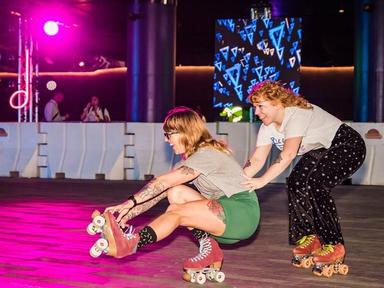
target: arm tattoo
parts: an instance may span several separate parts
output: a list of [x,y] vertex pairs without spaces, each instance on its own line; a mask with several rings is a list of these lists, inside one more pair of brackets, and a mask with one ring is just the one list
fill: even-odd
[[166,198],[167,194],[165,193],[161,193],[163,194],[158,195],[151,199],[134,207],[128,211],[126,215],[122,218],[121,222],[125,223],[126,222],[143,213],[151,208],[163,199]]
[[183,166],[179,168],[181,172],[181,174],[188,175],[192,174],[192,176],[195,172],[194,169],[191,168],[186,166]]
[[155,197],[161,193],[166,190],[165,184],[161,182],[155,178],[155,179],[152,180],[139,191],[136,196],[138,204],[142,202],[144,202],[148,199]]
[[244,166],[243,169],[244,169],[251,166],[252,165],[250,160],[247,160],[247,161]]
[[272,164],[277,164],[281,162],[282,160],[281,153],[280,153],[277,158],[276,158]]
[[210,211],[214,214],[225,224],[226,224],[226,220],[225,215],[223,208],[219,202],[218,200],[211,199],[207,204],[208,207]]

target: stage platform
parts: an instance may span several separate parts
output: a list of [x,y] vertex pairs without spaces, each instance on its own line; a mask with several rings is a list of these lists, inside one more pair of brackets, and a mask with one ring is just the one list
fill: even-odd
[[[184,259],[197,254],[197,247],[193,241],[189,231],[180,228],[168,238],[160,242],[146,247],[134,255],[123,259],[115,259],[104,255],[96,259],[89,256],[89,250],[98,237],[88,235],[86,231],[93,210],[119,203],[144,185],[144,181],[61,180],[24,179],[0,178],[0,200],[1,206],[0,245],[1,249],[0,272],[0,287],[203,287],[203,286],[182,281],[182,263]],[[204,287],[357,287],[384,287],[384,186],[340,186],[334,189],[333,194],[336,201],[345,239],[347,251],[346,263],[351,267],[348,276],[335,275],[331,278],[318,277],[313,275],[310,270],[300,269],[291,266],[291,248],[287,242],[287,197],[284,184],[272,184],[258,192],[262,213],[261,225],[255,236],[239,245],[224,247],[225,259],[223,269],[226,275],[225,283],[207,282]],[[135,225],[144,225],[166,208],[167,202],[163,201],[156,207],[134,221]]]

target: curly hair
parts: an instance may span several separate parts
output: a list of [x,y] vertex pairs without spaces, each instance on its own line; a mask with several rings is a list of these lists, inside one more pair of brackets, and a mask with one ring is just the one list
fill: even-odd
[[163,131],[168,132],[177,131],[181,137],[181,143],[185,148],[184,158],[188,157],[194,153],[200,148],[205,147],[211,147],[215,149],[223,152],[227,154],[231,154],[231,152],[227,145],[223,142],[215,139],[214,140],[206,127],[204,122],[197,112],[187,107],[179,106],[181,107],[176,107],[169,111],[164,121],[163,126]]
[[291,90],[284,87],[279,82],[271,81],[267,80],[258,84],[253,87],[251,92],[248,97],[251,103],[254,104],[258,102],[265,101],[277,102],[281,103],[283,107],[292,107],[292,106],[301,108],[306,109],[311,109],[313,108],[308,101],[301,96],[296,94]]

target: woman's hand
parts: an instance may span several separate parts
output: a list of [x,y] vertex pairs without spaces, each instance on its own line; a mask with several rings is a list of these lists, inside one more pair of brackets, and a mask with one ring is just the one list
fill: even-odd
[[121,220],[129,211],[131,209],[134,207],[134,204],[132,200],[129,200],[121,204],[114,206],[107,207],[104,212],[108,212],[107,211],[113,214],[117,212],[119,213],[118,217],[116,218],[117,222],[120,222]]
[[248,189],[250,190],[248,191],[253,191],[257,189],[259,189],[263,187],[267,184],[263,179],[259,177],[260,178],[253,178],[246,176],[245,177],[247,180],[241,183],[242,185]]

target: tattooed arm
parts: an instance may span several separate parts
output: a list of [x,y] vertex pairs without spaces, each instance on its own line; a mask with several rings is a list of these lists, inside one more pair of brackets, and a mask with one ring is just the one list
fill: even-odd
[[242,183],[246,187],[251,190],[257,189],[261,188],[267,184],[284,171],[290,164],[296,156],[301,143],[302,137],[296,137],[290,138],[285,140],[283,150],[278,156],[267,170],[261,177],[255,178],[248,178],[248,180]]
[[244,172],[245,175],[249,177],[253,177],[256,173],[260,171],[260,170],[264,165],[269,154],[271,150],[272,145],[265,145],[257,147],[254,153],[251,158],[247,161],[243,168]]
[[200,173],[186,166],[182,166],[167,173],[155,178],[146,185],[138,192],[134,195],[134,199],[130,198],[122,204],[106,208],[106,211],[110,211],[112,213],[119,212],[117,219],[119,221],[124,217],[131,219],[141,214],[157,204],[160,200],[164,199],[167,195],[165,191],[170,188],[190,181],[199,176]]
[[148,200],[145,202],[130,209],[127,213],[128,214],[123,215],[121,219],[122,227],[128,221],[150,209],[163,199],[167,197],[167,193],[161,193],[161,194],[157,196],[152,199]]

